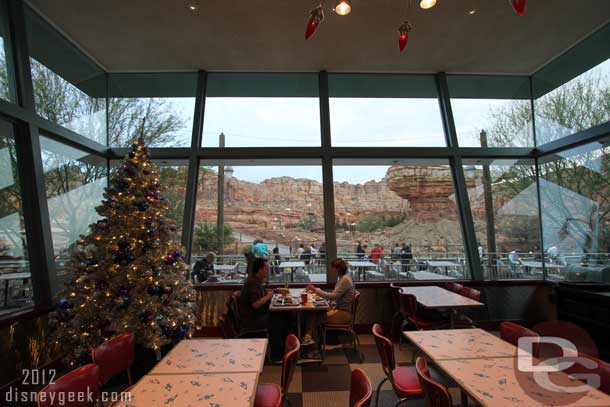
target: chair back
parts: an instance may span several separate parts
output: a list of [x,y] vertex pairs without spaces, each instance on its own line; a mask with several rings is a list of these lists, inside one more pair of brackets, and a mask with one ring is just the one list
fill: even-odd
[[480,301],[481,292],[478,290],[468,287],[463,287],[460,293],[461,295],[476,301]]
[[390,286],[392,296],[392,300],[394,307],[394,309],[399,310],[400,308],[399,294],[401,290],[401,288],[393,283],[391,283]]
[[401,313],[405,319],[409,317],[415,318],[417,311],[417,300],[416,296],[412,294],[408,294],[400,291],[399,295],[400,305],[400,309]]
[[446,289],[455,293],[460,293],[464,288],[465,287],[461,284],[454,282],[448,282],[444,284]]
[[362,370],[357,368],[352,371],[351,376],[350,398],[349,405],[351,407],[369,407],[372,396],[372,386],[367,374]]
[[292,380],[300,350],[300,341],[295,335],[291,334],[286,337],[285,353],[283,358],[281,384],[283,397],[285,397],[288,392],[288,389]]
[[135,335],[132,333],[126,333],[106,341],[97,347],[92,352],[92,361],[100,367],[100,376],[102,385],[108,383],[112,377],[130,368],[133,363],[135,355]]
[[395,368],[395,362],[393,345],[392,341],[388,338],[384,336],[382,327],[379,323],[375,323],[372,329],[372,331],[381,361],[383,370],[387,377],[392,381],[392,372]]
[[[586,359],[591,362],[591,366],[586,366],[575,359],[573,366],[572,366],[564,371],[570,375],[577,374],[595,374],[599,376],[600,380],[600,385],[599,390],[607,394],[610,394],[610,363],[604,361],[586,354],[581,353],[577,356],[580,358]],[[598,367],[592,367],[594,363]],[[570,358],[566,358],[566,360],[570,360]],[[589,362],[583,361],[585,363]]]
[[357,311],[360,298],[361,295],[359,291],[355,291],[354,293],[354,297],[352,303],[352,324],[351,322],[352,326],[355,320],[356,314]]
[[[36,398],[38,407],[46,407],[65,406],[71,395],[81,394],[85,395],[80,402],[76,396],[69,404],[72,407],[96,407],[99,396],[101,384],[100,379],[100,367],[96,364],[92,363],[83,366],[72,371],[61,377],[38,392]],[[93,401],[88,400],[87,393],[93,393]]]
[[452,407],[452,398],[445,386],[431,379],[427,363],[425,359],[421,357],[418,357],[415,365],[417,374],[426,400],[427,407]]
[[[539,335],[534,331],[515,323],[509,322],[502,322],[500,325],[500,334],[502,339],[508,342],[517,347],[519,346],[518,342],[520,337],[532,337],[539,338]],[[533,355],[538,357],[538,346],[534,342],[533,351]]]

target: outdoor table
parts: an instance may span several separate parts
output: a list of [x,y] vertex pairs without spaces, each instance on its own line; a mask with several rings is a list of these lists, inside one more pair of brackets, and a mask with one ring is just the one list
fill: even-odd
[[[543,263],[539,261],[522,261],[521,264],[523,266],[530,269],[536,269],[543,270]],[[548,263],[548,262],[544,264],[544,268],[549,269],[553,269],[559,271],[564,270],[566,266],[556,264]]]
[[[479,404],[484,407],[539,406],[558,406],[583,407],[610,406],[610,397],[598,390],[591,387],[580,399],[568,401],[564,392],[546,390],[537,385],[533,380],[523,380],[519,381],[516,374],[517,370],[516,358],[499,357],[493,358],[445,359],[437,360],[436,365],[460,386],[462,391],[466,393]],[[565,373],[560,371],[548,373],[553,385],[574,386],[576,382]],[[461,405],[465,405],[465,397],[463,396]]]
[[214,406],[251,407],[254,403],[259,373],[229,373],[158,375],[150,374],[142,377],[128,392],[131,396],[129,401],[120,401],[115,406],[126,407],[134,407],[171,406],[175,407],[200,406]]
[[4,307],[7,307],[8,303],[8,293],[9,281],[14,280],[27,279],[31,278],[31,272],[18,272],[16,273],[10,273],[0,274],[0,281],[5,281],[4,294]]
[[471,299],[452,292],[448,290],[435,286],[422,286],[420,287],[401,287],[401,290],[405,293],[415,295],[419,304],[428,309],[448,309],[450,318],[450,328],[454,327],[455,314],[458,309],[480,307],[485,305],[480,302]]
[[448,261],[426,261],[427,266],[431,273],[434,268],[444,268],[445,271],[445,275],[449,274],[448,273],[448,268],[451,267],[457,267],[462,268],[463,266],[462,264]]
[[469,329],[434,330],[426,331],[407,331],[403,332],[403,336],[409,340],[426,355],[433,361],[478,358],[502,357],[513,358],[517,353],[517,348],[513,345],[492,334],[480,329]]
[[277,267],[281,270],[286,268],[290,268],[291,270],[291,274],[290,272],[291,278],[291,282],[295,281],[294,280],[294,274],[296,269],[299,268],[305,268],[305,262],[303,261],[290,261],[286,262],[281,262]]
[[413,279],[418,280],[454,280],[457,278],[453,277],[447,276],[425,271],[418,271],[416,272],[410,272]]
[[358,279],[361,280],[366,280],[366,274],[365,269],[370,268],[377,269],[378,265],[375,263],[368,261],[360,261],[350,260],[347,262],[351,269],[351,267],[353,267],[357,269],[358,275]]
[[224,264],[220,265],[218,264],[214,264],[214,271],[217,272],[222,272],[233,271],[237,270],[238,266],[238,264],[231,265],[229,264]]
[[229,373],[262,373],[268,339],[196,339],[182,340],[149,372],[154,375],[169,374]]

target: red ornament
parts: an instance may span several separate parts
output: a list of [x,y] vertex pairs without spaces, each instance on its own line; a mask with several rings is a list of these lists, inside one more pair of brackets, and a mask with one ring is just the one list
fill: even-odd
[[310,38],[313,35],[320,23],[324,18],[322,3],[315,8],[310,11],[310,17],[307,24],[305,35],[306,40]]
[[509,0],[513,8],[518,15],[523,16],[525,15],[526,1],[527,0]]
[[400,51],[402,52],[405,48],[407,44],[408,39],[408,35],[412,28],[412,27],[409,22],[405,20],[400,26],[398,29],[399,36],[398,39],[398,43]]

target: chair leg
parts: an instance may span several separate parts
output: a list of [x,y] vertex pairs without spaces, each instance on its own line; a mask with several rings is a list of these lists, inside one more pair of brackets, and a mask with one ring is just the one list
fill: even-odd
[[408,401],[408,399],[406,398],[402,398],[404,399],[400,399],[392,405],[394,406],[392,407],[395,407],[399,405],[404,402]]
[[399,332],[399,350],[402,350],[403,342],[403,334],[404,328],[408,325],[408,321],[407,320],[403,320],[403,321],[401,324]]
[[128,382],[130,386],[133,385],[132,375],[131,373],[131,369],[129,368],[127,368],[127,372]]
[[375,400],[375,407],[378,407],[379,396],[381,389],[382,385],[389,379],[386,377],[381,381],[380,382],[378,386],[377,385]]
[[363,359],[362,354],[360,351],[360,344],[358,336],[355,332],[356,331],[351,330],[351,334],[353,338],[354,348],[357,353],[359,361],[359,363],[363,364]]
[[321,333],[321,337],[319,343],[320,343],[320,347],[321,357],[322,361],[324,361],[325,354],[326,334],[326,330],[325,328],[321,328],[320,333]]

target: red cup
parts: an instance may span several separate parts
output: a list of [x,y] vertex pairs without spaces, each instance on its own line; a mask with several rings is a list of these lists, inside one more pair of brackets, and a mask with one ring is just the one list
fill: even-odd
[[305,292],[304,291],[301,295],[301,303],[303,304],[307,303],[308,299],[308,294]]

